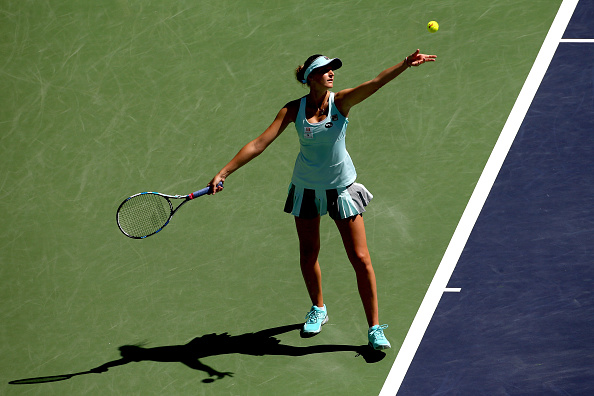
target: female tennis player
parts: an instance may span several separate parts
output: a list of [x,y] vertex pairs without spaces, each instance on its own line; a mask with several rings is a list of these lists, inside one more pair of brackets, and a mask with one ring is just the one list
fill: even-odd
[[291,123],[295,124],[300,144],[300,151],[296,160],[284,210],[294,216],[299,240],[301,269],[312,304],[302,331],[303,336],[312,336],[321,332],[321,326],[328,321],[328,315],[322,292],[321,270],[318,258],[320,247],[320,217],[327,214],[333,219],[340,233],[349,259],[355,271],[359,292],[369,326],[368,342],[375,349],[386,349],[391,347],[383,332],[387,325],[379,325],[378,304],[376,280],[367,245],[365,229],[362,214],[373,196],[363,185],[356,183],[356,170],[344,144],[350,109],[365,100],[386,84],[404,72],[407,68],[436,60],[436,56],[422,54],[418,50],[397,64],[383,71],[376,77],[356,87],[333,92],[335,71],[342,66],[341,60],[320,55],[312,55],[296,71],[296,79],[310,88],[306,96],[288,103],[280,110],[271,125],[258,137],[243,147],[230,162],[219,171],[209,184],[213,195],[223,189],[219,184],[235,171],[262,153]]

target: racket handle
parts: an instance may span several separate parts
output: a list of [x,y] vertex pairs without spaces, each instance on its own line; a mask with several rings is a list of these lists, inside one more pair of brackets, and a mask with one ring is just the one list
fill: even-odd
[[[210,187],[206,187],[202,189],[189,194],[189,198],[192,199],[197,198],[208,193],[210,191]],[[223,183],[221,182],[216,186],[221,187],[223,186]]]

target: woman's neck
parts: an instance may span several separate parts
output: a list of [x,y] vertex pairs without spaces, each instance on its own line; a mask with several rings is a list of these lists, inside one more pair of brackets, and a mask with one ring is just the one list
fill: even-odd
[[321,91],[310,90],[309,96],[309,100],[312,106],[318,109],[323,109],[329,93],[327,90]]

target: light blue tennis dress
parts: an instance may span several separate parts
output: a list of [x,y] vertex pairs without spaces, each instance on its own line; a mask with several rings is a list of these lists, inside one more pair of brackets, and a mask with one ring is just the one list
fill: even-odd
[[339,112],[334,103],[334,93],[330,92],[329,99],[328,114],[325,119],[317,123],[311,123],[307,120],[305,112],[306,104],[306,97],[302,97],[295,124],[300,144],[300,151],[296,159],[287,201],[285,207],[285,211],[299,217],[311,218],[328,213],[333,218],[347,218],[364,212],[367,205],[373,196],[360,184],[354,183],[357,176],[355,168],[350,156],[346,149],[345,139],[348,119]]

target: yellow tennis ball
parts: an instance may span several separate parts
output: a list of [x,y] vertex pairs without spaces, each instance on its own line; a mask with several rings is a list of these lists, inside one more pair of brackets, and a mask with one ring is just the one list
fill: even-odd
[[439,27],[439,24],[435,21],[430,21],[427,26],[427,28],[430,33],[434,33],[438,31]]

